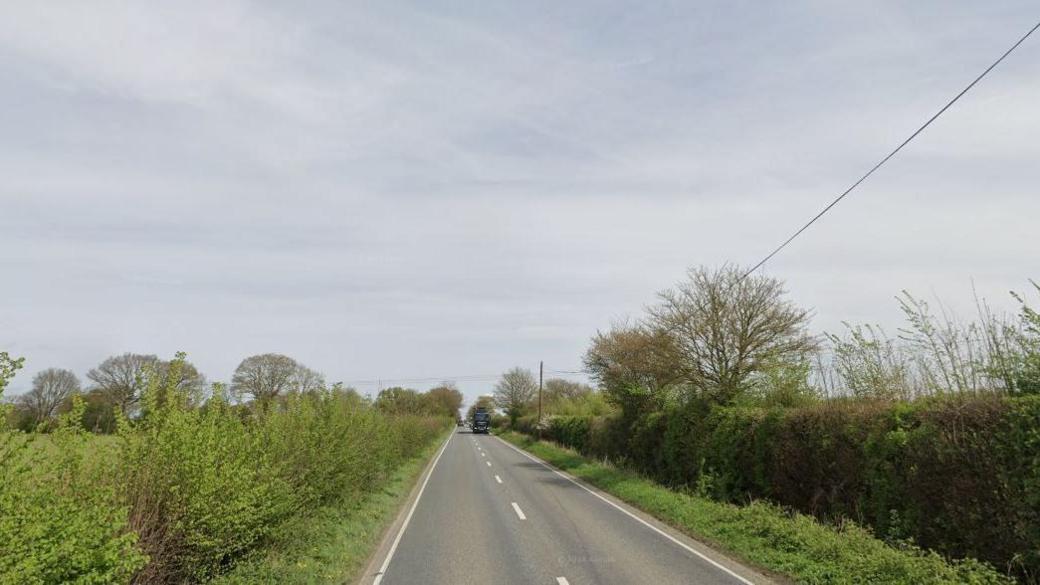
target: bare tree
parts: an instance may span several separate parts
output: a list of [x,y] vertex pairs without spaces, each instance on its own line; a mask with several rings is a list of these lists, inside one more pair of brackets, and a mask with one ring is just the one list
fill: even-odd
[[495,403],[506,411],[513,424],[531,402],[538,388],[537,382],[532,372],[528,370],[517,367],[504,373],[501,378],[496,384],[494,392]]
[[735,265],[725,265],[713,270],[702,267],[689,270],[687,280],[659,294],[660,303],[650,308],[650,325],[674,339],[679,368],[686,379],[701,396],[718,403],[728,403],[745,389],[750,376],[769,364],[781,361],[800,361],[817,346],[817,341],[806,332],[810,313],[785,299],[786,292],[782,282],[775,278],[759,275],[744,277],[744,272]]
[[30,416],[34,427],[52,418],[57,414],[60,407],[68,398],[80,390],[80,382],[73,372],[63,369],[51,368],[40,372],[33,378],[31,390],[20,397],[20,405]]
[[298,393],[311,392],[325,388],[325,377],[319,372],[301,364],[297,364],[296,368],[292,375],[290,382],[291,390]]
[[159,361],[155,355],[147,355],[126,353],[122,355],[109,357],[96,367],[88,372],[87,377],[93,384],[93,388],[101,393],[113,406],[117,406],[128,415],[136,413],[144,390],[147,384],[147,373],[158,365]]
[[232,390],[240,395],[249,395],[262,404],[266,404],[275,398],[290,391],[292,387],[293,378],[298,369],[298,363],[290,357],[281,354],[267,353],[248,357],[241,362],[234,372],[231,383]]

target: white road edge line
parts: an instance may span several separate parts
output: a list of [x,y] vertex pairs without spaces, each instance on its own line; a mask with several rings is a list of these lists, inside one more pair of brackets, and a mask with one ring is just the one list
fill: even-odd
[[495,474],[497,475],[494,476],[497,483],[502,484],[503,482],[499,475]]
[[565,577],[561,576],[556,578],[558,585],[569,585],[569,582]]
[[432,475],[441,456],[455,435],[455,433],[451,433],[438,453],[431,466],[402,525],[397,534],[373,582],[373,585],[379,585],[397,549],[405,531],[409,524],[426,487]]
[[516,502],[512,502],[511,505],[514,510],[518,516],[520,520],[525,520],[527,519],[523,512],[519,506]]
[[542,465],[554,473],[576,485],[592,495],[616,509],[682,548],[736,579],[746,585],[754,585],[753,583],[735,572],[672,536],[589,488],[569,475],[557,470],[544,461],[522,450],[501,438],[496,436],[496,438],[510,448],[531,460]]

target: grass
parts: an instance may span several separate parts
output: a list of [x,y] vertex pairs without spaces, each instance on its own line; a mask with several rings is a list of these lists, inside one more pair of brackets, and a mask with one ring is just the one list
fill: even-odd
[[559,468],[599,488],[688,534],[750,564],[800,583],[817,584],[983,584],[1014,583],[1011,579],[974,560],[950,561],[933,552],[923,551],[908,544],[891,545],[877,539],[866,529],[849,522],[836,526],[825,525],[808,516],[789,512],[775,505],[759,502],[738,506],[668,489],[630,471],[587,459],[572,451],[513,432],[506,432],[499,436]]
[[295,519],[280,528],[272,546],[240,563],[230,572],[212,581],[222,585],[238,585],[264,583],[296,585],[356,582],[384,532],[394,519],[433,453],[444,443],[442,439],[432,444],[420,455],[400,466],[388,479],[383,487],[355,502],[321,507],[306,515]]

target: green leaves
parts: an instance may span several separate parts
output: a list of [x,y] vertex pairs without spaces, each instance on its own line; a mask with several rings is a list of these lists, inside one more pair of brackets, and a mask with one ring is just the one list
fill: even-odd
[[[181,383],[189,366],[184,355],[144,372],[141,414],[132,419],[118,412],[116,436],[96,435],[81,429],[86,403],[78,397],[51,435],[0,434],[0,584],[201,582],[223,572],[250,552],[268,545],[280,527],[308,510],[324,504],[356,501],[376,488],[401,463],[419,452],[444,430],[447,418],[384,415],[355,393],[335,389],[295,393],[260,410],[230,403],[220,387],[210,402],[198,408],[190,386]],[[21,363],[1,354],[5,381]]]
[[524,448],[553,465],[596,486],[699,539],[713,544],[759,566],[784,575],[799,583],[864,585],[908,583],[938,585],[982,584],[1007,585],[1012,581],[976,560],[948,561],[934,552],[927,552],[906,543],[892,546],[875,537],[870,531],[851,522],[828,526],[809,517],[760,500],[739,506],[669,489],[628,470],[598,463],[551,444],[535,441],[515,433],[505,433],[503,438]]
[[4,481],[0,483],[0,583],[125,583],[146,563],[146,558],[135,545],[137,536],[127,530],[127,510],[120,502],[117,485],[113,481],[115,468],[111,442],[102,437],[83,437],[76,431],[62,429],[52,435],[35,437],[33,441],[8,435],[6,441],[19,441],[21,445],[12,457],[0,461]]
[[[803,408],[708,407],[697,402],[645,414],[631,421],[616,417],[552,417],[542,431],[542,436],[596,459],[609,458],[666,485],[710,495],[723,501],[767,500],[827,520],[849,519],[867,525],[886,541],[913,538],[917,544],[956,558],[976,558],[1021,575],[1036,575],[1040,566],[1040,396],[1006,397],[954,395],[911,402],[828,400]],[[514,429],[533,434],[533,421],[522,418]]]
[[[22,368],[24,364],[24,358],[13,358],[6,352],[0,352],[0,398],[2,398],[5,389],[18,370]],[[7,420],[7,409],[8,405],[0,403],[0,430],[1,432]]]

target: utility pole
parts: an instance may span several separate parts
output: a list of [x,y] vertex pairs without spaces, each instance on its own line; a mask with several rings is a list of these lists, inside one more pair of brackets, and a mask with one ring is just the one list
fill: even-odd
[[542,429],[542,394],[543,382],[544,362],[540,360],[539,373],[538,407],[538,432],[539,440],[541,439]]

